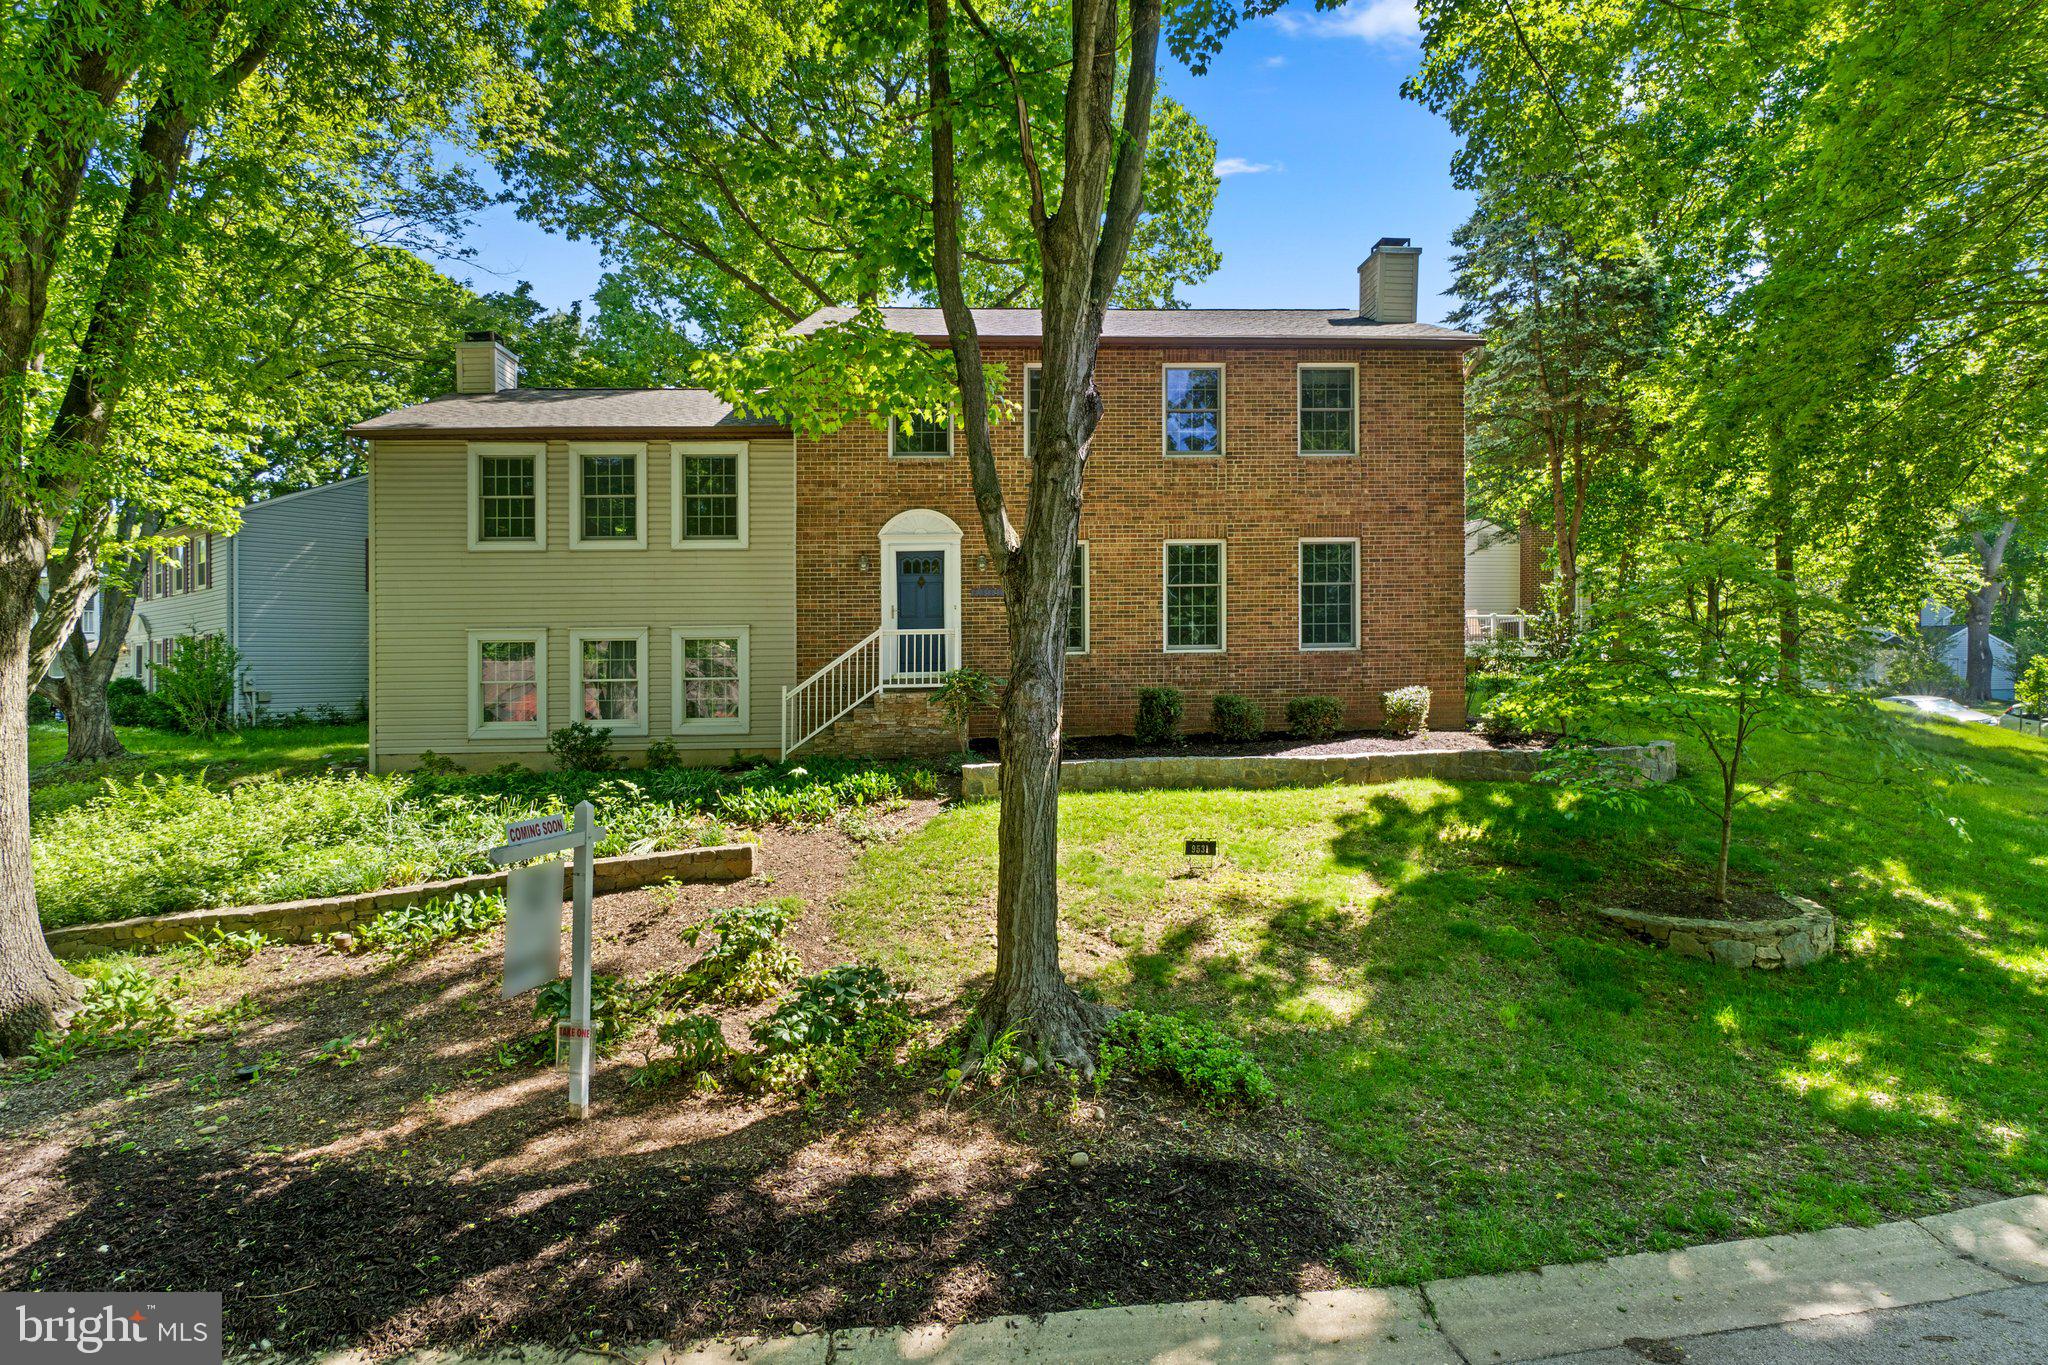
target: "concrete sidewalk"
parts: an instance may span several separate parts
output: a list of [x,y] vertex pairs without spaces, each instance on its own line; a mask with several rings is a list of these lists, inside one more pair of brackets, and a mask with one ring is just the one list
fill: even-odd
[[518,1352],[521,1361],[595,1365],[622,1359],[647,1365],[861,1365],[1074,1362],[1078,1365],[1246,1365],[1362,1362],[1366,1365],[1495,1365],[1496,1361],[1563,1360],[1578,1365],[1758,1365],[1779,1361],[1839,1362],[1896,1358],[1903,1345],[1930,1360],[2036,1362],[2048,1357],[2048,1196],[2030,1196],[1918,1220],[1716,1244],[1504,1275],[1433,1281],[1418,1288],[1329,1291],[1303,1295],[1092,1310],[937,1327],[821,1333],[779,1339],[648,1347],[603,1355]]

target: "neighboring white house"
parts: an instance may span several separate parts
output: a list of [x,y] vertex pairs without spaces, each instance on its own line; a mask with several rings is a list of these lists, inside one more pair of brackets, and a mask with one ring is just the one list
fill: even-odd
[[365,703],[368,668],[367,542],[367,480],[358,477],[249,504],[241,510],[241,529],[232,536],[195,532],[147,563],[129,636],[132,650],[150,667],[166,659],[177,638],[192,634],[225,636],[242,655],[246,673],[237,708],[239,715],[274,714],[327,707],[353,713]]
[[1523,621],[1521,548],[1518,533],[1482,519],[1472,519],[1465,521],[1465,633],[1468,644],[1497,634],[1520,635]]
[[[1952,607],[1929,603],[1920,608],[1918,632],[1933,661],[1953,674],[1958,682],[1968,676],[1968,630]],[[1907,680],[1894,677],[1895,661],[1906,640],[1896,633],[1886,632],[1880,636],[1876,655],[1863,677],[1866,685],[1911,687],[1915,690],[1955,690],[1954,683],[1945,689],[1934,680]],[[1994,634],[1989,637],[1992,665],[1989,695],[1994,700],[2013,701],[2017,674],[2017,652],[2011,643]]]

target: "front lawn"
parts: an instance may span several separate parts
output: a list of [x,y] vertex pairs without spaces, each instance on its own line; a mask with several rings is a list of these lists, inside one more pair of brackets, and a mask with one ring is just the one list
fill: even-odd
[[[1867,753],[1826,755],[1858,785],[1807,782],[1750,813],[1736,857],[1739,877],[1813,896],[1840,914],[1840,956],[1796,975],[1745,974],[1658,953],[1602,928],[1588,907],[1705,874],[1714,846],[1708,815],[1667,797],[1636,819],[1591,813],[1550,787],[1429,782],[1292,791],[1074,794],[1063,800],[1064,943],[1070,970],[1115,1003],[1202,1014],[1240,1037],[1343,1159],[1341,1202],[1359,1232],[1347,1260],[1367,1280],[1402,1282],[1910,1214],[1992,1193],[2048,1188],[2048,843],[2048,744],[1999,730],[1932,726],[1912,732],[1929,753],[1967,763],[1984,782],[1929,773],[1911,787],[1881,785]],[[835,915],[841,939],[939,997],[962,990],[991,968],[995,806],[961,807],[863,860]],[[1221,841],[1217,867],[1192,876],[1180,848],[1193,836]],[[1959,835],[1917,799],[1928,783]],[[1691,762],[1681,780],[1706,786]]]
[[136,757],[81,772],[61,763],[32,769],[31,811],[39,908],[48,928],[219,905],[242,905],[348,893],[487,871],[484,851],[500,841],[508,818],[567,809],[588,798],[606,832],[600,855],[724,842],[733,826],[816,823],[850,810],[936,793],[937,774],[919,765],[818,760],[803,766],[763,765],[736,771],[695,768],[610,774],[503,772],[441,776],[360,772],[361,727],[309,727],[228,733],[206,741],[144,730],[122,732]]

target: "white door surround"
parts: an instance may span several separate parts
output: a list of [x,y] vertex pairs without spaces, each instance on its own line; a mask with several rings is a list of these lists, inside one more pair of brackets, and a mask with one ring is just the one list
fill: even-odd
[[944,561],[945,623],[945,658],[949,667],[960,666],[961,528],[942,512],[920,507],[899,513],[882,526],[878,534],[878,604],[884,648],[882,654],[886,680],[898,686],[929,686],[937,684],[938,676],[898,676],[897,664],[901,656],[896,639],[897,554],[904,551],[941,553]]

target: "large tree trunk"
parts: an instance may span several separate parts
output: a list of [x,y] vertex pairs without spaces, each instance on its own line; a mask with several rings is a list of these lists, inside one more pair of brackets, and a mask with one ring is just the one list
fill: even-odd
[[1971,538],[1979,560],[1980,584],[1966,595],[1966,635],[1965,694],[1968,699],[1982,701],[1991,699],[1994,680],[1994,661],[1991,649],[1990,625],[1992,614],[2003,588],[2003,560],[2018,523],[2008,520],[1990,537],[1974,531]]
[[58,1012],[77,1001],[77,983],[53,958],[42,935],[35,897],[28,804],[28,746],[27,713],[31,617],[35,596],[34,577],[0,576],[0,1057],[24,1052],[38,1030],[52,1026]]

